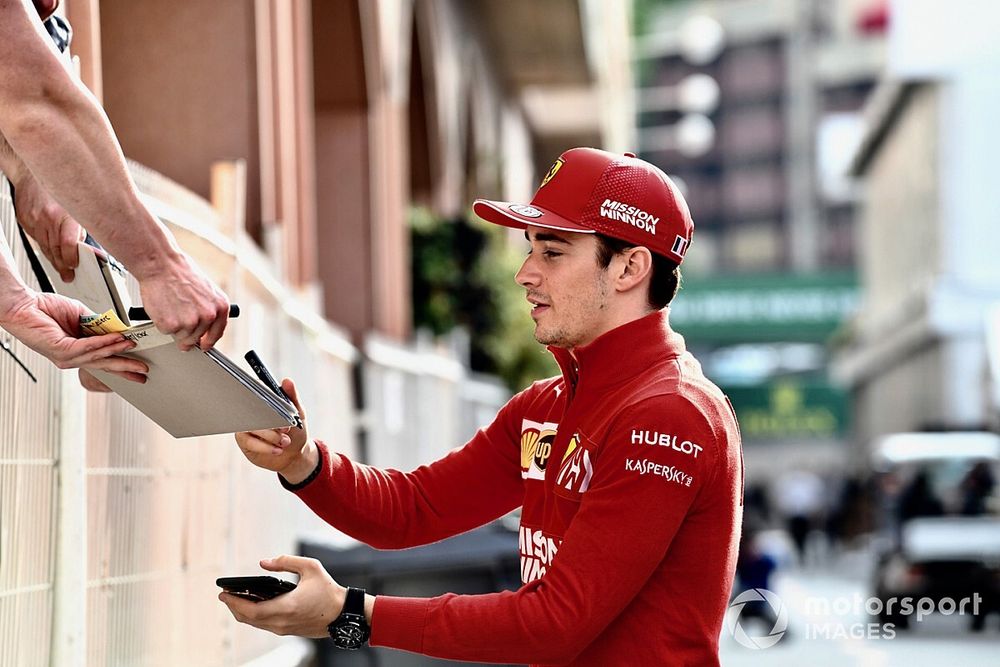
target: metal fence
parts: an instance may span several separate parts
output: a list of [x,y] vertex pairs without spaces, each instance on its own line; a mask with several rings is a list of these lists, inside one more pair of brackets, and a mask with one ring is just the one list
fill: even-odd
[[364,344],[363,375],[364,399],[363,421],[368,462],[377,466],[409,470],[439,458],[472,437],[477,429],[489,423],[510,394],[500,382],[492,377],[472,375],[449,351],[429,345],[405,346],[371,334]]

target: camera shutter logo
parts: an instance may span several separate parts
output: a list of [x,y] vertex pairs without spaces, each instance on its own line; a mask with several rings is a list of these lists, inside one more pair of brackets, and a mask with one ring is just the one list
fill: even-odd
[[[761,588],[747,589],[736,597],[730,605],[730,609],[734,612],[727,617],[726,626],[730,633],[738,643],[748,648],[755,649],[766,649],[778,643],[784,635],[788,624],[788,614],[787,609],[779,597],[771,591]],[[773,613],[774,621],[773,626],[768,633],[761,636],[750,636],[741,622],[741,616],[744,608],[748,603],[769,605]]]

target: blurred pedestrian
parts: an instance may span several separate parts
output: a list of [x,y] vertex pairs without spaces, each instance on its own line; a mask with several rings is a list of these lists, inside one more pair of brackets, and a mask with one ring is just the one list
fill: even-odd
[[962,515],[975,516],[990,513],[991,509],[988,504],[993,495],[996,482],[990,463],[985,461],[978,461],[969,471],[961,482],[962,505],[960,509]]
[[800,563],[805,565],[807,552],[807,540],[815,525],[817,517],[824,507],[825,490],[821,479],[813,473],[805,470],[794,470],[780,477],[777,482],[776,494],[778,507],[785,519],[787,529],[796,549]]
[[[330,633],[341,648],[357,647],[371,633],[372,643],[448,659],[484,662],[590,665],[718,664],[718,641],[734,575],[741,518],[742,456],[736,417],[723,393],[705,378],[680,335],[670,329],[666,307],[678,288],[680,265],[694,229],[682,194],[658,168],[633,156],[582,148],[565,152],[548,172],[530,205],[477,200],[474,210],[488,221],[524,230],[531,248],[516,277],[533,307],[534,335],[558,360],[563,375],[535,383],[509,401],[492,424],[445,458],[407,474],[360,465],[308,438],[304,428],[237,434],[238,443],[251,463],[280,472],[280,481],[335,527],[377,548],[403,548],[436,541],[489,522],[521,505],[520,547],[522,586],[517,592],[418,599],[368,595],[336,584],[315,560],[285,556],[260,562],[266,570],[299,572],[298,589],[275,600],[256,604],[224,593],[220,596],[238,620],[275,632],[317,637]],[[285,380],[285,389],[298,403],[294,383]]]
[[744,502],[744,525],[752,525],[759,529],[770,524],[772,517],[772,511],[771,504],[765,484],[756,483],[746,486]]
[[928,469],[919,469],[910,483],[903,491],[900,497],[898,513],[900,522],[904,522],[914,518],[941,516],[944,512],[944,506],[931,487]]
[[826,532],[830,546],[837,549],[847,546],[849,542],[869,529],[872,514],[870,485],[860,476],[854,475],[843,480],[840,490],[830,510],[826,523]]
[[[771,576],[777,568],[777,561],[762,550],[758,542],[760,527],[755,520],[749,519],[744,521],[740,544],[736,573],[739,591],[758,589],[771,590]],[[747,601],[740,612],[740,622],[755,618],[763,622],[766,628],[764,632],[769,633],[777,621],[776,613],[768,601],[760,599]]]

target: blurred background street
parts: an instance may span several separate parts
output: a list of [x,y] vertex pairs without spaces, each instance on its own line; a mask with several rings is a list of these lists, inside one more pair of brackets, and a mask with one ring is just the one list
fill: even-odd
[[[219,345],[233,359],[254,348],[277,375],[296,379],[314,435],[359,462],[407,470],[441,456],[487,424],[512,393],[558,369],[534,340],[524,292],[512,280],[526,250],[523,237],[477,220],[470,210],[474,197],[527,202],[554,158],[573,145],[632,152],[664,169],[686,194],[696,228],[670,321],[736,408],[742,431],[746,472],[744,535],[734,596],[762,588],[775,594],[732,606],[721,639],[722,665],[978,666],[1000,664],[1000,202],[996,194],[1000,131],[1000,3],[983,0],[151,0],[65,0],[58,11],[72,23],[78,76],[106,108],[144,199],[188,252],[243,310]],[[376,552],[327,527],[265,473],[247,465],[228,435],[175,440],[116,396],[87,394],[76,380],[0,331],[11,352],[0,352],[0,665],[437,665],[450,663],[378,650],[334,654],[328,643],[278,638],[235,623],[215,598],[215,577],[258,572],[257,559],[287,552],[317,557],[343,582],[390,594],[476,593],[518,585],[516,516],[435,546],[404,552]],[[925,597],[933,605],[980,595],[980,614],[892,613],[886,602]],[[0,224],[27,281],[31,275],[2,177]]]

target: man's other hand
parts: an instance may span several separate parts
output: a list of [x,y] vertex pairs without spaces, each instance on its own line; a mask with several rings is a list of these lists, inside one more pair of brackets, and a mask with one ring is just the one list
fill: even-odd
[[307,477],[315,468],[318,461],[318,453],[314,444],[309,441],[307,432],[305,412],[300,403],[295,384],[290,378],[285,378],[281,384],[283,390],[288,394],[299,413],[302,424],[301,428],[292,427],[237,433],[235,438],[241,450],[249,461],[259,467],[279,473],[291,484],[299,483]]
[[19,176],[14,182],[15,194],[15,208],[18,220],[25,231],[29,235],[38,243],[42,252],[59,273],[63,282],[72,282],[75,270],[79,264],[78,243],[86,238],[86,232],[51,196],[38,182],[27,169],[22,169]]
[[204,275],[187,256],[180,252],[169,258],[161,258],[157,269],[138,277],[143,306],[150,317],[160,331],[174,336],[181,350],[189,350],[197,345],[204,350],[211,348],[221,337],[228,322],[229,310],[229,301],[225,294]]
[[126,357],[114,356],[134,348],[135,344],[117,333],[81,338],[80,317],[92,314],[80,303],[57,295],[31,292],[21,301],[12,305],[0,315],[0,325],[30,348],[51,360],[58,368],[65,369],[77,367],[104,370],[139,383],[144,383],[148,367],[144,362]]
[[88,391],[96,393],[108,393],[112,391],[109,387],[98,379],[88,371],[84,369],[79,369],[78,371],[80,384]]
[[229,609],[237,621],[280,635],[291,635],[313,638],[324,638],[329,636],[327,626],[340,615],[346,598],[346,588],[336,583],[316,559],[284,555],[276,558],[259,561],[263,569],[273,572],[293,572],[300,576],[296,589],[267,601],[255,602],[224,592],[217,596]]

